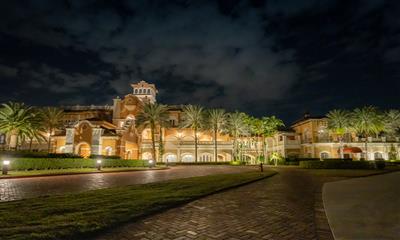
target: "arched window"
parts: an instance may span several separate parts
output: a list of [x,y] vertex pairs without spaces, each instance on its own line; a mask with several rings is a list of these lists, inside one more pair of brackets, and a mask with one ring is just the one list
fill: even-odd
[[65,153],[65,146],[61,146],[59,149],[60,154],[61,153]]
[[139,94],[141,94],[143,89],[139,89]]
[[150,89],[147,89],[147,94],[150,94]]
[[111,156],[113,151],[112,147],[109,146],[105,148],[105,155],[107,156]]
[[171,163],[177,162],[177,156],[174,154],[167,154],[165,157],[166,162]]
[[150,152],[146,152],[142,154],[142,159],[145,160],[151,160],[152,158],[152,154]]
[[206,154],[201,155],[199,161],[202,162],[210,162],[212,159],[212,155],[208,153],[204,153]]
[[377,160],[382,160],[383,158],[383,156],[381,152],[375,152],[374,155],[374,159]]
[[321,160],[322,159],[326,159],[329,158],[329,153],[327,152],[321,152],[320,155]]
[[182,161],[183,162],[194,162],[194,158],[193,155],[189,154],[185,154],[184,156],[183,154]]

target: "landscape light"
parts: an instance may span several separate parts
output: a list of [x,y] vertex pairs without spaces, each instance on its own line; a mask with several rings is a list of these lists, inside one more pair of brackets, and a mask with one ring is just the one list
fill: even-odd
[[148,161],[149,165],[150,168],[154,166],[153,165],[154,161],[152,160],[150,160]]
[[2,173],[3,175],[7,175],[8,174],[9,164],[10,166],[10,161],[8,160],[4,160],[3,163],[2,169]]
[[97,161],[96,167],[97,165],[97,170],[101,171],[99,170],[101,170],[101,166],[102,160],[97,160],[96,163]]

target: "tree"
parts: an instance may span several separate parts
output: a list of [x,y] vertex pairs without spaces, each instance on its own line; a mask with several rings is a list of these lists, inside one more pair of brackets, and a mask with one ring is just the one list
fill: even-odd
[[50,154],[51,148],[51,139],[53,134],[56,129],[62,126],[62,122],[64,114],[64,112],[62,109],[54,107],[45,107],[40,110],[40,113],[43,126],[48,135],[48,151]]
[[368,148],[367,144],[368,142],[368,138],[372,136],[376,136],[384,130],[384,123],[382,115],[378,112],[376,108],[371,106],[364,106],[366,107],[356,109],[352,112],[351,117],[351,127],[355,132],[357,134],[365,138],[365,159],[368,160]]
[[208,111],[207,120],[209,128],[213,133],[214,151],[214,159],[216,163],[218,160],[218,134],[222,132],[224,130],[226,122],[226,115],[225,110],[221,109],[211,109]]
[[265,146],[266,139],[267,137],[271,137],[277,133],[279,127],[281,127],[285,126],[283,121],[282,120],[275,117],[276,116],[273,116],[269,117],[264,117],[261,119],[262,123],[262,132],[261,134],[262,140],[263,154],[265,159],[266,151],[266,144]]
[[19,135],[19,136],[23,142],[27,139],[29,140],[29,150],[32,150],[32,146],[33,140],[35,140],[39,143],[43,142],[41,141],[46,141],[46,137],[44,135],[45,131],[46,131],[43,125],[41,111],[38,109],[33,108],[32,111],[33,118],[28,122],[29,126],[26,128],[22,129]]
[[29,130],[31,122],[35,116],[32,113],[32,108],[27,106],[22,103],[8,102],[10,103],[2,104],[0,111],[0,132],[4,132],[7,136],[9,144],[9,149],[16,149],[18,144],[18,139],[21,133],[22,132],[26,132]]
[[237,161],[238,155],[238,145],[237,140],[239,136],[246,135],[249,131],[249,129],[245,121],[246,114],[237,111],[232,113],[228,113],[227,118],[226,130],[233,139],[233,159]]
[[190,128],[194,131],[195,147],[195,162],[197,162],[198,158],[198,130],[200,130],[204,125],[204,110],[201,106],[193,105],[188,105],[183,107],[183,123],[182,121],[181,127],[186,128]]
[[136,124],[140,127],[144,129],[145,128],[150,128],[151,132],[152,150],[152,157],[153,157],[155,161],[157,161],[155,132],[156,132],[158,126],[163,125],[161,124],[168,120],[168,110],[166,105],[164,105],[156,103],[147,103],[143,106],[143,110],[138,114],[136,121]]
[[282,156],[277,152],[273,152],[271,155],[270,160],[275,163],[274,164],[276,167],[281,160],[282,160]]
[[338,136],[339,141],[340,145],[339,152],[340,150],[340,158],[344,158],[343,151],[343,138],[344,136],[348,131],[350,127],[350,119],[351,115],[349,111],[336,109],[331,111],[326,115],[328,119],[328,128],[330,132]]
[[384,130],[390,137],[394,137],[399,136],[400,128],[400,111],[392,109],[384,113]]

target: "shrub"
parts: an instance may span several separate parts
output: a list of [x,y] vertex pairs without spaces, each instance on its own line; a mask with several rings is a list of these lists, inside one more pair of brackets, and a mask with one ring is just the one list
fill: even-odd
[[327,161],[300,161],[300,166],[301,168],[314,169],[372,169],[376,168],[376,165],[374,161],[357,161],[335,160],[329,160]]
[[81,158],[81,156],[68,153],[53,153],[43,152],[23,151],[0,151],[0,156],[4,158],[4,157],[11,158]]
[[375,164],[376,168],[381,170],[385,168],[386,164],[385,165],[385,161],[381,160],[377,161],[375,161]]
[[[13,170],[36,170],[57,169],[80,168],[92,168],[96,167],[96,159],[71,158],[16,158],[11,158],[10,169]],[[148,167],[148,160],[133,160],[111,159],[102,159],[102,167]]]
[[237,161],[232,161],[228,163],[231,165],[236,166],[245,165],[245,162]]
[[[173,164],[178,165],[228,165],[231,163],[229,162],[196,162],[198,163],[194,162],[177,162]],[[167,164],[171,165],[174,163],[169,163]]]
[[103,159],[121,159],[121,157],[117,155],[110,156],[104,155],[90,155],[90,157],[88,158],[95,159],[100,159],[98,158]]

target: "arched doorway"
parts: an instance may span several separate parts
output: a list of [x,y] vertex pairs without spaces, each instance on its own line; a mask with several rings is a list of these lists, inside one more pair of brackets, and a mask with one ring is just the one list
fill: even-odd
[[183,154],[182,158],[182,162],[195,162],[194,156],[191,154]]
[[81,143],[79,144],[78,144],[76,149],[76,154],[82,156],[80,157],[88,158],[91,154],[91,148],[89,144],[87,143]]
[[165,162],[170,163],[176,163],[177,161],[177,155],[171,153],[167,153],[164,158],[165,160]]

